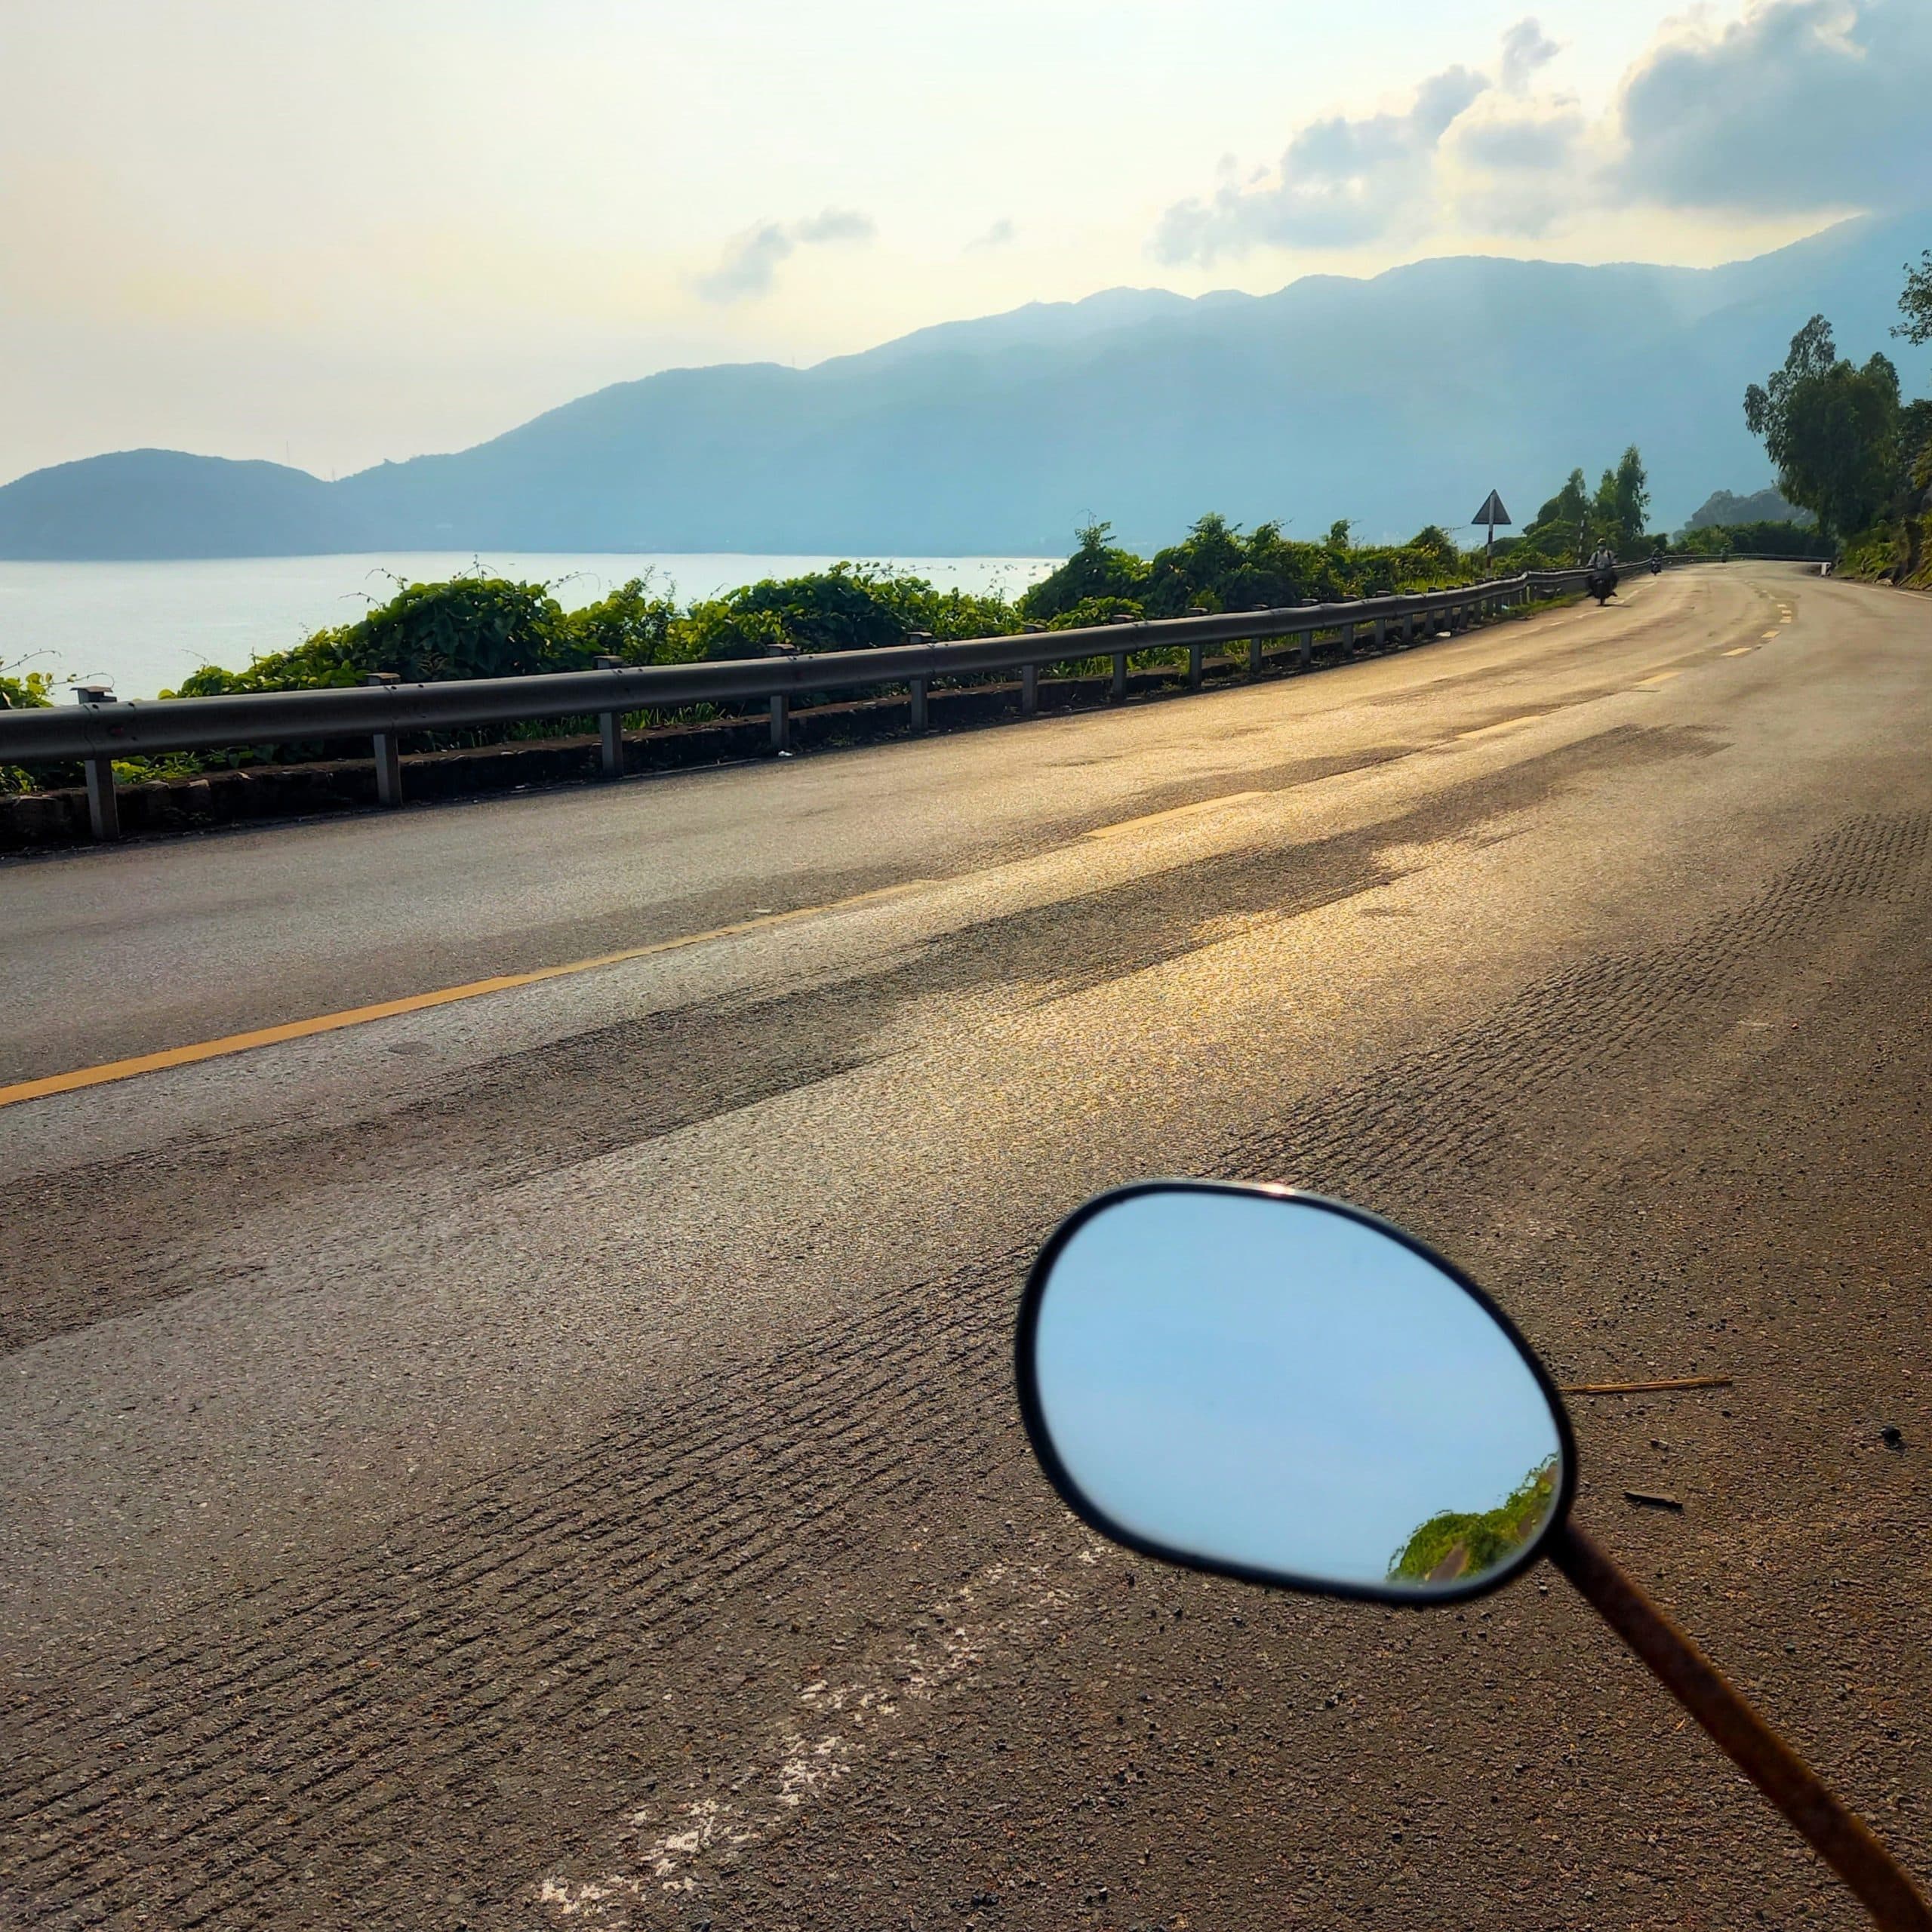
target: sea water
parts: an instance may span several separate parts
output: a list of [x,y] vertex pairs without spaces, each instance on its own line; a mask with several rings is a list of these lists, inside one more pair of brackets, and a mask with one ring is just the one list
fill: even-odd
[[[686,603],[768,577],[785,577],[829,568],[837,558],[734,554],[396,553],[258,558],[121,562],[0,562],[0,669],[46,671],[55,676],[60,702],[70,681],[104,681],[123,698],[152,697],[205,663],[239,670],[256,656],[296,645],[318,629],[350,622],[395,593],[398,582],[434,581],[473,568],[517,580],[546,583],[566,608],[593,602],[632,578],[649,574],[657,588]],[[887,558],[860,560],[928,578],[941,588],[1014,596],[1054,568],[1059,560],[1035,558]]]

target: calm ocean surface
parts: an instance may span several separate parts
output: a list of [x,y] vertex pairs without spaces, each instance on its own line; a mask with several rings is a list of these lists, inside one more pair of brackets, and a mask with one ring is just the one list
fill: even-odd
[[[293,646],[318,629],[349,621],[394,592],[392,575],[410,581],[437,580],[481,563],[488,571],[523,581],[547,581],[567,608],[587,604],[646,571],[686,601],[769,577],[785,577],[829,568],[835,558],[746,555],[537,555],[457,552],[120,563],[0,562],[0,667],[51,671],[63,685],[69,679],[106,680],[122,698],[152,697],[205,663],[238,669],[256,655]],[[1058,559],[974,558],[872,559],[928,578],[942,587],[1015,595],[1054,568]]]

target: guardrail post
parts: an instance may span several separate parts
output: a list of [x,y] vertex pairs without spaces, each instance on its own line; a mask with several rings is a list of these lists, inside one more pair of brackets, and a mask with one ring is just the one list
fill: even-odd
[[97,841],[117,841],[121,835],[116,793],[111,758],[92,756],[85,761],[85,783],[91,836]]
[[[598,713],[599,731],[599,778],[605,781],[614,780],[623,777],[624,759],[621,712],[608,711]],[[594,669],[608,670],[623,668],[624,660],[614,655],[600,654],[594,659]]]
[[1298,641],[1297,663],[1301,668],[1306,669],[1312,665],[1313,631],[1307,629],[1296,634]]
[[1355,647],[1357,626],[1352,620],[1341,625],[1340,633],[1340,640],[1342,654],[1345,657],[1353,656]]
[[[396,808],[402,804],[402,786],[398,735],[392,732],[378,732],[373,734],[374,759],[378,804],[386,808]],[[378,672],[366,674],[365,683],[372,686],[395,686],[401,682],[398,674]]]
[[1110,687],[1110,701],[1118,703],[1126,697],[1128,654],[1123,651],[1112,653],[1112,666]]
[[1386,651],[1387,645],[1388,620],[1386,617],[1379,617],[1374,622],[1372,639],[1372,648],[1378,653]]
[[[928,680],[921,675],[909,679],[909,711],[911,730],[921,733],[928,728]],[[909,646],[930,645],[934,641],[934,634],[921,631],[903,632],[903,642]]]
[[[96,841],[112,841],[121,837],[118,803],[111,755],[88,756],[83,761],[91,835]],[[89,706],[117,703],[113,692],[104,685],[75,687],[75,702]]]
[[1263,640],[1257,636],[1248,639],[1248,675],[1252,678],[1259,678],[1263,670]]
[[789,750],[789,698],[786,694],[774,694],[770,700],[771,746],[774,752],[782,754]]
[[1189,688],[1197,691],[1202,688],[1204,646],[1197,641],[1189,645]]
[[1038,708],[1038,685],[1039,668],[1037,664],[1029,663],[1022,666],[1021,681],[1021,710],[1023,715],[1030,716],[1037,714]]

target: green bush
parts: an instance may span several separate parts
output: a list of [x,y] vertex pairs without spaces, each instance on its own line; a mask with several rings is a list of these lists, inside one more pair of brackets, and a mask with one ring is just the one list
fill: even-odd
[[[47,708],[53,703],[54,678],[51,672],[8,669],[0,665],[0,709],[34,709]],[[23,792],[37,789],[39,781],[23,768],[0,764],[0,793]]]
[[[883,648],[922,632],[943,642],[1014,633],[1026,620],[1057,629],[1104,623],[1117,617],[1157,618],[1338,601],[1473,582],[1491,568],[1481,551],[1464,552],[1437,525],[1397,546],[1358,546],[1346,521],[1335,523],[1321,542],[1290,541],[1279,524],[1264,523],[1248,534],[1213,512],[1149,560],[1112,543],[1106,522],[1083,527],[1068,560],[1017,600],[937,588],[927,580],[876,565],[848,562],[792,579],[766,579],[682,608],[645,576],[573,612],[562,609],[549,583],[520,583],[472,570],[438,583],[396,583],[393,595],[352,623],[321,629],[290,649],[259,656],[239,670],[204,665],[163,698],[356,686],[381,672],[411,682],[518,676],[589,668],[600,655],[641,666]],[[357,755],[365,746],[308,742],[128,762],[122,774],[134,780],[259,761]],[[411,740],[436,746],[575,734],[591,728],[589,718],[526,721],[504,728]],[[15,706],[49,703],[52,678],[32,672],[0,676],[0,689]],[[1543,558],[1522,543],[1499,546],[1494,568],[1515,570]],[[26,789],[28,774],[0,772],[0,787]],[[669,715],[689,720],[714,715],[713,706],[698,705]],[[76,782],[66,767],[57,782]]]
[[1556,1465],[1553,1459],[1532,1470],[1502,1503],[1486,1512],[1444,1512],[1423,1523],[1391,1558],[1387,1573],[1389,1580],[1426,1584],[1441,1570],[1444,1582],[1479,1576],[1506,1560],[1539,1533],[1555,1500],[1557,1483]]
[[1903,580],[1909,564],[1909,534],[1900,524],[1882,523],[1864,531],[1847,543],[1838,565],[1840,574],[1865,581]]

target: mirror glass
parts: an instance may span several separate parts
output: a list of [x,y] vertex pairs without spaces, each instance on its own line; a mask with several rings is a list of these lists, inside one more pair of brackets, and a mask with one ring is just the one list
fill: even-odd
[[1122,1195],[1091,1210],[1052,1256],[1022,1348],[1051,1474],[1107,1527],[1186,1561],[1300,1585],[1399,1598],[1467,1594],[1531,1561],[1563,1493],[1563,1426],[1514,1334],[1450,1272],[1382,1227],[1315,1197],[1174,1183]]

